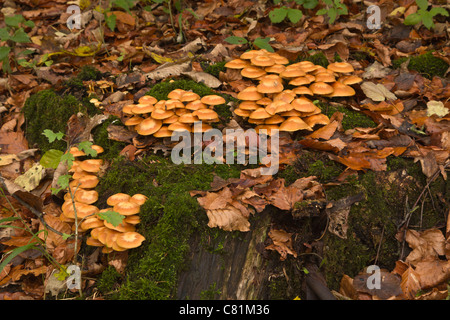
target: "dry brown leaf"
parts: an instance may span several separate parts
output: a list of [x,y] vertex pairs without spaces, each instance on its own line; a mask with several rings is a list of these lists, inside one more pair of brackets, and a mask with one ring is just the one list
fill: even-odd
[[268,250],[273,250],[277,251],[280,255],[280,260],[283,261],[286,259],[288,254],[293,255],[296,259],[297,255],[292,246],[292,234],[287,232],[283,230],[271,229],[268,234],[273,243],[264,248]]
[[246,217],[242,216],[241,212],[236,208],[230,205],[229,205],[224,208],[220,209],[207,210],[206,212],[209,219],[208,226],[211,228],[218,227],[226,231],[238,231],[245,232],[250,231],[250,224]]
[[402,290],[406,297],[413,300],[416,294],[421,288],[420,281],[420,277],[418,273],[410,266],[402,273],[401,279],[402,277],[401,286]]

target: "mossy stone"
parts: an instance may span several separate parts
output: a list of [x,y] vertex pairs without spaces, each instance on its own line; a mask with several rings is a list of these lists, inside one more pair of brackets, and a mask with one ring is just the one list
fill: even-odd
[[322,114],[323,113],[330,117],[337,111],[343,113],[344,115],[342,123],[342,126],[344,130],[352,129],[358,127],[367,128],[372,127],[376,127],[376,123],[369,117],[363,113],[343,106],[333,106],[326,104],[322,103],[318,103],[318,107],[322,110]]
[[92,112],[92,106],[86,105],[82,103],[72,95],[66,95],[62,96],[51,90],[44,90],[30,96],[25,103],[23,110],[25,121],[25,131],[26,137],[31,146],[36,144],[43,153],[50,149],[57,149],[62,151],[66,150],[67,144],[63,141],[56,141],[50,144],[46,137],[42,134],[45,129],[49,129],[55,132],[59,132],[66,133],[68,120],[71,116],[80,112],[85,113]]
[[[435,76],[444,77],[445,74],[449,67],[449,64],[442,59],[434,56],[431,51],[421,55],[415,56],[410,57],[410,61],[408,65],[408,69],[417,71],[425,77],[429,79],[433,78]],[[393,67],[398,68],[409,58],[403,57],[393,61]]]
[[97,155],[99,159],[111,160],[117,158],[120,152],[127,144],[124,142],[113,140],[108,138],[108,131],[107,129],[110,124],[112,124],[125,127],[119,118],[115,116],[110,116],[105,121],[96,127],[91,131],[93,138],[95,144],[104,148],[104,152]]

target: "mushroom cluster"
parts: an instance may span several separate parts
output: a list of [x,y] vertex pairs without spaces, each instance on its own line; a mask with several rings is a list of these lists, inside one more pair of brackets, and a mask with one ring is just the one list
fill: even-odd
[[[140,98],[137,104],[127,105],[123,107],[122,112],[126,116],[125,125],[139,134],[145,136],[152,135],[158,138],[170,137],[174,131],[185,131],[194,132],[198,130],[205,132],[212,129],[211,123],[219,122],[219,117],[214,108],[215,105],[220,105],[226,102],[224,98],[218,95],[208,95],[201,97],[195,92],[179,89],[174,89],[168,95],[168,100],[158,100],[152,96],[146,95]],[[196,122],[201,122],[201,126],[195,126]]]
[[[85,233],[91,230],[86,242],[87,245],[102,247],[102,253],[108,253],[114,251],[122,251],[140,246],[145,239],[144,237],[135,231],[135,227],[140,221],[138,214],[141,206],[147,199],[146,195],[136,194],[132,196],[121,194],[114,195],[107,199],[107,203],[110,208],[100,209],[95,204],[98,200],[98,193],[95,188],[99,182],[98,174],[103,164],[103,160],[99,159],[85,158],[86,154],[81,150],[76,147],[72,147],[69,151],[75,158],[72,166],[69,171],[72,173],[72,179],[69,184],[70,192],[65,192],[60,219],[64,222],[71,223],[74,230],[75,226],[75,211],[76,211],[79,233]],[[117,212],[125,217],[119,225],[115,226],[100,217],[101,214],[109,210]],[[105,150],[101,147],[93,144],[91,148],[97,151],[97,155]]]
[[288,59],[278,54],[262,50],[252,50],[244,53],[237,59],[226,62],[225,67],[239,70],[243,77],[254,80],[259,83],[248,87],[238,93],[237,97],[240,101],[239,106],[234,110],[235,114],[256,125],[255,130],[265,129],[270,133],[274,129],[290,132],[300,130],[312,131],[314,126],[329,124],[329,119],[308,97],[317,96],[330,97],[345,97],[355,95],[355,90],[350,86],[363,80],[352,73],[354,70],[351,64],[344,62],[337,62],[329,64],[327,68],[308,61],[303,61],[290,64]]
[[86,242],[88,245],[102,247],[102,253],[108,253],[115,251],[123,251],[140,246],[145,239],[145,237],[136,231],[136,226],[140,221],[139,213],[141,207],[148,198],[142,194],[134,194],[133,196],[123,193],[118,193],[111,196],[107,199],[108,208],[99,210],[99,214],[109,211],[114,211],[124,216],[122,222],[116,226],[108,221],[100,219],[97,215],[89,217],[80,224],[83,231],[91,230]]

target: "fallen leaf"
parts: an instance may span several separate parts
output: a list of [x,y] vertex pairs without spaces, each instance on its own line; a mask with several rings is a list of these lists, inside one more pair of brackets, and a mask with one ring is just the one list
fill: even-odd
[[372,82],[365,82],[361,84],[361,88],[367,97],[375,101],[394,100],[398,99],[397,98],[394,94],[387,89],[384,85],[380,83],[376,84]]

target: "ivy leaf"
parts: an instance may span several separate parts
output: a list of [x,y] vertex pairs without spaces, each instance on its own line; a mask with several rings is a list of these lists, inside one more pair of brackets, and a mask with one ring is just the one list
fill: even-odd
[[279,23],[283,21],[286,17],[288,13],[289,10],[285,7],[280,7],[282,8],[277,8],[269,12],[269,17],[272,23]]
[[64,133],[59,132],[57,133],[56,133],[49,129],[45,129],[42,134],[45,135],[50,143],[54,142],[56,140],[60,140],[64,137]]
[[248,42],[245,38],[236,36],[230,36],[226,38],[225,37],[224,41],[229,42],[227,43],[238,45],[247,44]]
[[262,49],[264,49],[270,52],[274,52],[274,49],[270,46],[269,41],[270,43],[270,37],[266,37],[268,38],[258,38],[254,40],[253,44],[259,48]]
[[40,160],[40,163],[43,167],[56,169],[58,166],[64,153],[62,151],[54,149],[49,149],[51,150],[46,151]]
[[121,223],[125,217],[117,212],[116,211],[108,210],[109,211],[98,213],[97,212],[97,216],[101,219],[104,220],[109,223],[110,223],[116,227]]
[[291,22],[295,24],[295,23],[299,22],[303,15],[302,11],[298,9],[289,9],[288,13],[288,17]]

